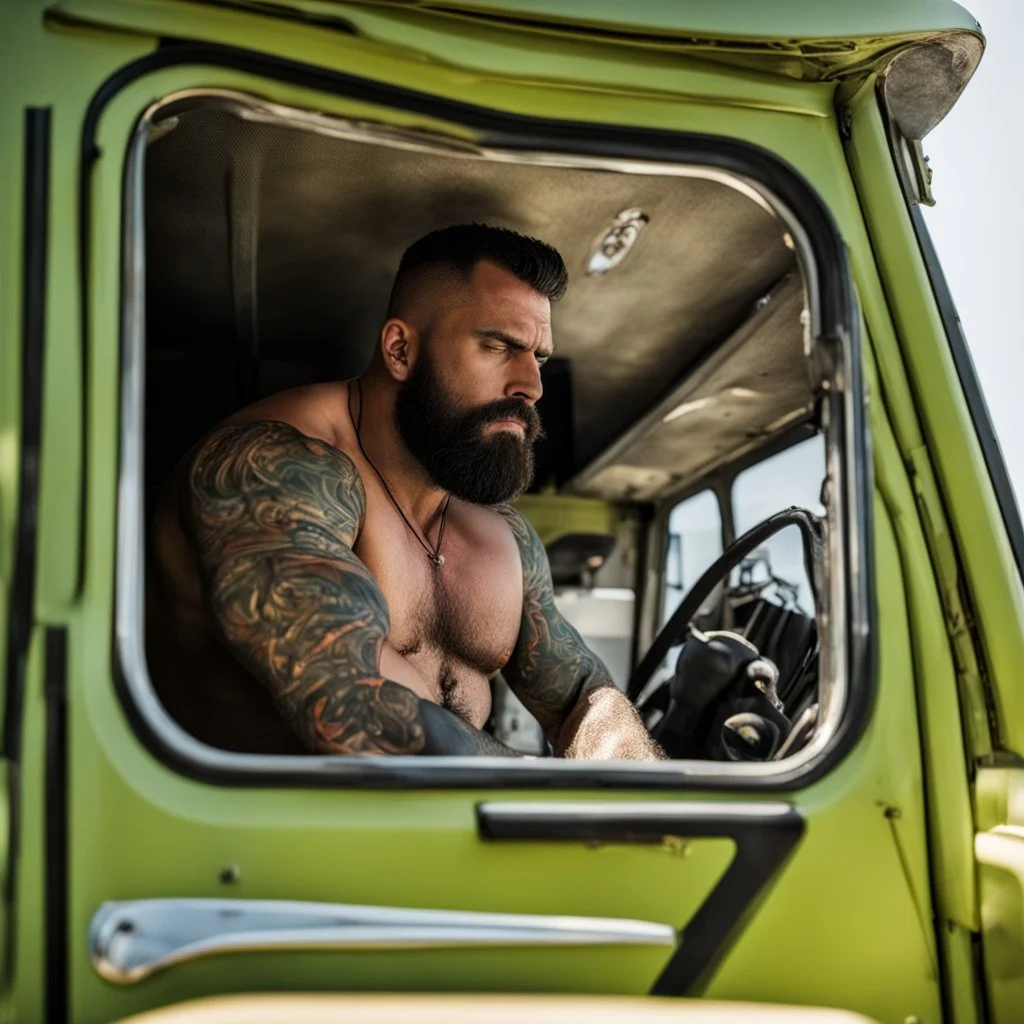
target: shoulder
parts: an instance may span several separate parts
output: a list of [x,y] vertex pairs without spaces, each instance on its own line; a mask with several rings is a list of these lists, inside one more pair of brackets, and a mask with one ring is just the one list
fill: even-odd
[[348,384],[344,382],[331,382],[293,388],[265,398],[233,414],[222,426],[230,426],[259,421],[274,421],[288,424],[306,436],[324,441],[338,448],[343,448],[348,426]]
[[510,504],[491,506],[491,511],[505,523],[515,539],[521,558],[524,576],[531,584],[535,585],[544,582],[550,575],[546,551],[540,537],[527,518]]
[[507,525],[520,548],[533,548],[536,544],[540,544],[539,538],[527,519],[516,509],[510,504],[506,503],[489,507],[490,512]]
[[243,485],[258,487],[286,481],[311,484],[315,481],[302,479],[303,474],[313,469],[335,471],[345,483],[359,484],[358,489],[362,494],[361,481],[353,460],[346,454],[325,440],[307,435],[289,423],[268,419],[236,423],[226,423],[216,428],[197,445],[188,461],[189,480],[216,490],[226,488],[234,490]]
[[194,450],[187,462],[185,485],[191,513],[201,517],[219,507],[239,515],[277,516],[283,506],[318,516],[339,530],[351,543],[360,530],[365,511],[365,493],[360,475],[352,459],[327,441],[307,435],[288,422],[258,419],[240,422],[227,422],[210,433]]

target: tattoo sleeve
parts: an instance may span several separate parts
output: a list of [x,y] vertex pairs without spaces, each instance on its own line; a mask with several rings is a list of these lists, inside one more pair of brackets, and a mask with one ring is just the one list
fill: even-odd
[[309,752],[344,754],[479,754],[514,756],[513,751],[396,682],[380,677],[380,651],[390,629],[388,606],[374,578],[352,550],[365,511],[365,496],[355,464],[342,452],[283,423],[262,421],[223,428],[206,440],[192,459],[188,474],[187,522],[198,552],[209,607],[222,640],[237,659],[268,688],[284,716]]
[[616,688],[604,664],[591,652],[576,629],[561,614],[556,607],[548,559],[539,537],[522,515],[507,505],[498,510],[505,516],[518,543],[523,569],[523,611],[519,636],[513,655],[502,672],[511,688],[543,728],[558,757],[653,760],[666,757],[648,733],[631,701]]

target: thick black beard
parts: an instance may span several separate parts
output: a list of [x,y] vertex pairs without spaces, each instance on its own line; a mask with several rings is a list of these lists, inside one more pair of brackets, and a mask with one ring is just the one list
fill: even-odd
[[[519,399],[502,399],[471,410],[460,410],[439,379],[425,352],[398,396],[396,407],[397,423],[403,442],[438,487],[465,501],[482,505],[493,505],[508,501],[523,493],[531,482],[534,469],[533,446],[542,433],[539,417],[533,406]],[[519,420],[525,427],[525,438],[503,430],[489,436],[482,434],[486,423],[509,418]]]

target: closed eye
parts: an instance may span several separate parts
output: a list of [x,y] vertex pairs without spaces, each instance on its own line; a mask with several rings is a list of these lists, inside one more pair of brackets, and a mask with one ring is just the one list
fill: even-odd
[[[484,346],[490,351],[499,352],[531,352],[531,346],[522,340],[499,330],[483,329],[474,332],[478,338],[488,343]],[[547,362],[551,355],[549,351],[542,351],[535,354],[538,365],[542,366]]]

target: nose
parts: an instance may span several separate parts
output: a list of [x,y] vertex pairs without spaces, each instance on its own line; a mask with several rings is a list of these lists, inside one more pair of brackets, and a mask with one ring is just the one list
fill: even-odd
[[536,358],[532,352],[524,352],[515,360],[514,371],[506,389],[506,396],[518,398],[527,402],[532,405],[538,401],[543,393],[543,389],[539,365]]

